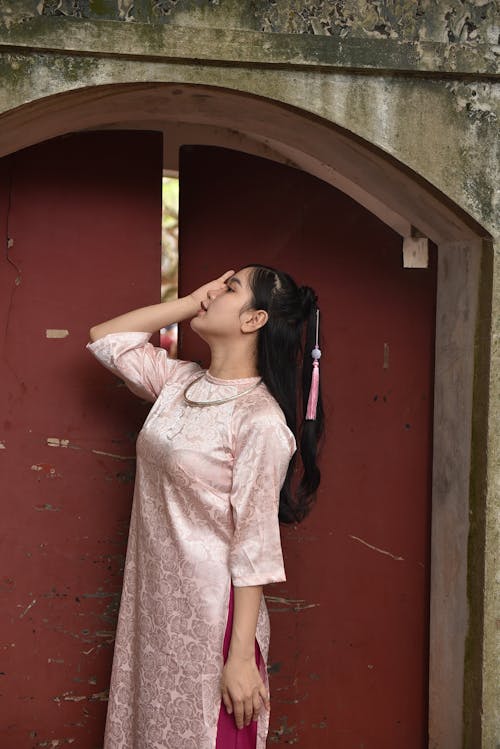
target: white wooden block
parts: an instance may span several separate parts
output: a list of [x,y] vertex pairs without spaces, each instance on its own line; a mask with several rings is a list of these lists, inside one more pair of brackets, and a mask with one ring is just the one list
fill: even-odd
[[46,338],[64,338],[68,336],[69,335],[69,331],[65,329],[46,329]]
[[428,268],[428,238],[424,237],[405,237],[403,241],[403,268]]

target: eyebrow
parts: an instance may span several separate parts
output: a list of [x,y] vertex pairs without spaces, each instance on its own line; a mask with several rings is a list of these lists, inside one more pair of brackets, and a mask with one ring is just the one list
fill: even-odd
[[241,286],[242,286],[241,281],[235,276],[233,276],[225,281],[226,286],[227,285],[233,282],[235,282]]

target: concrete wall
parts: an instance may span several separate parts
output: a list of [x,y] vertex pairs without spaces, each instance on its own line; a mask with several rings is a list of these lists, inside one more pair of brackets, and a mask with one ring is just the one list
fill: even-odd
[[[336,143],[346,143],[345,160],[334,165],[336,171],[436,241],[458,241],[462,234],[482,247],[477,289],[478,318],[470,353],[472,364],[471,457],[464,480],[469,481],[470,525],[468,532],[468,639],[465,653],[464,742],[469,749],[500,747],[500,603],[496,581],[500,574],[498,521],[500,506],[500,427],[498,409],[500,398],[500,220],[498,178],[499,93],[497,80],[499,42],[497,3],[486,0],[465,3],[461,0],[405,2],[346,0],[340,2],[193,0],[2,0],[0,7],[0,117],[0,151],[1,155],[67,129],[79,129],[77,103],[94,96],[93,117],[79,122],[85,127],[113,124],[112,114],[104,115],[114,87],[135,86],[139,111],[135,121],[151,121],[175,116],[172,101],[174,87],[202,86],[194,108],[184,113],[187,122],[231,127],[222,117],[220,100],[205,93],[220,90],[239,96],[243,112],[247,96],[275,104],[281,113],[299,112],[311,127],[329,128]],[[258,136],[259,120],[248,115],[232,127],[254,139]],[[291,158],[308,149],[305,137],[281,152]],[[132,126],[131,106],[115,112],[115,120]],[[160,88],[169,83],[170,94],[162,111]],[[272,133],[260,134],[263,145],[275,148]],[[329,153],[317,151],[315,161],[328,164]],[[388,179],[371,180],[379,166]],[[442,738],[433,746],[445,748]],[[145,95],[155,85],[154,96]],[[454,312],[445,306],[445,316]]]

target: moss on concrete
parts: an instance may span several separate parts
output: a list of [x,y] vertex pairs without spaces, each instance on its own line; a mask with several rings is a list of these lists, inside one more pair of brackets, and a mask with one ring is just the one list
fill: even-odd
[[475,348],[472,423],[471,464],[470,490],[467,586],[469,619],[464,662],[463,749],[476,749],[482,733],[482,706],[485,558],[487,481],[488,431],[490,358],[491,354],[490,335],[492,312],[493,253],[490,241],[484,240],[482,253]]
[[344,39],[354,35],[361,38],[394,39],[405,41],[435,41],[439,42],[498,45],[500,32],[497,0],[449,0],[445,3],[428,0],[340,0],[333,2],[329,0],[253,0],[249,3],[238,0],[3,0],[0,15],[10,23],[37,16],[89,19],[106,19],[120,21],[137,21],[162,24],[169,23],[194,27],[216,27],[318,36],[329,36]]

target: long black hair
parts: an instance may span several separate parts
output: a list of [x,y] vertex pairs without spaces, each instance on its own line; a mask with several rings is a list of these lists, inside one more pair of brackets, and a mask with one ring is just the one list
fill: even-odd
[[268,319],[265,325],[259,329],[257,347],[257,368],[263,381],[282,409],[288,426],[293,433],[299,446],[302,465],[302,474],[296,490],[292,486],[292,480],[296,465],[298,450],[292,457],[280,495],[279,518],[284,523],[299,522],[305,518],[314,503],[321,476],[317,463],[318,447],[324,428],[324,416],[321,389],[319,389],[316,420],[305,420],[307,403],[313,370],[311,352],[316,342],[316,325],[317,295],[311,287],[305,286],[298,287],[290,275],[271,267],[259,264],[250,264],[244,267],[252,269],[249,275],[249,284],[253,297],[249,306],[267,311]]

